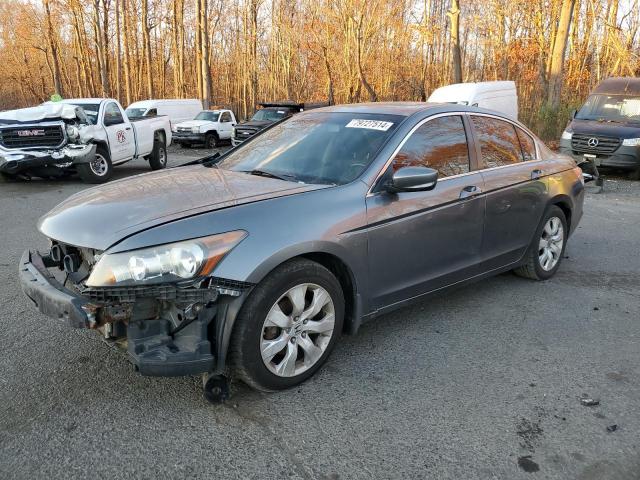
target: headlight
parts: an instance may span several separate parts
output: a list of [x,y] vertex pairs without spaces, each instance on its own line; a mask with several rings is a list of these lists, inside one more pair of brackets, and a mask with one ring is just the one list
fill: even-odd
[[193,132],[191,133],[197,133],[195,134],[199,133],[199,127],[192,127],[191,131]]
[[209,275],[224,257],[239,243],[247,236],[247,232],[240,230],[207,237],[114,254],[105,254],[98,261],[88,279],[85,285],[93,287],[120,286],[174,282]]
[[624,139],[622,143],[623,146],[640,146],[640,138],[626,138],[628,139]]
[[80,135],[79,131],[77,127],[72,125],[68,125],[66,128],[66,132],[69,139],[69,140],[74,141],[78,139]]
[[236,128],[234,127],[232,127],[232,135],[235,139],[236,135]]
[[171,130],[173,133],[177,133],[177,126],[175,125],[171,125]]
[[566,130],[564,130],[561,136],[561,139],[566,140],[571,140],[573,132]]

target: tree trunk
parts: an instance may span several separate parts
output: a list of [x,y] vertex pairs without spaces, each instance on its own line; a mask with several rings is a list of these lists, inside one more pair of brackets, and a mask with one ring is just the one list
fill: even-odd
[[130,30],[130,23],[127,4],[127,0],[121,0],[121,4],[123,20],[124,42],[124,69],[125,91],[125,97],[127,105],[132,104],[131,83],[130,53],[130,38],[129,34]]
[[120,0],[116,0],[115,7],[116,35],[116,96],[119,101],[123,100],[122,99],[121,94],[122,91],[121,86],[122,76],[121,53],[122,55],[121,42],[120,15]]
[[451,47],[453,83],[462,83],[462,62],[459,35],[459,17],[460,15],[459,0],[451,0],[451,6],[447,14],[449,16],[451,31],[450,33]]
[[47,35],[52,58],[52,67],[54,88],[56,93],[62,96],[64,96],[63,88],[61,78],[57,43],[54,37],[54,32],[52,24],[49,0],[43,0],[46,15]]
[[151,48],[150,33],[151,27],[149,24],[148,0],[142,0],[142,27],[143,43],[144,59],[146,78],[146,93],[149,99],[154,98],[154,93],[153,74],[151,56]]
[[553,108],[558,108],[560,104],[561,94],[564,57],[571,23],[575,0],[563,0],[559,23],[553,45],[553,49],[551,53],[551,60],[549,70],[547,75],[548,79],[547,104]]

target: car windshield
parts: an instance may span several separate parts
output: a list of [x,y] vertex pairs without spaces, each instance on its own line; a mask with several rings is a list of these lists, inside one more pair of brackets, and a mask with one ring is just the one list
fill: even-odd
[[576,119],[587,120],[593,120],[619,122],[640,122],[640,97],[636,97],[622,95],[600,94],[596,94],[590,96],[576,115]]
[[283,108],[264,108],[256,112],[251,119],[253,121],[277,121],[282,119],[289,115],[289,109]]
[[344,184],[353,181],[370,165],[378,151],[405,117],[393,115],[354,113],[314,112],[300,114],[265,131],[254,139],[247,142],[224,157],[218,165],[219,168],[256,174],[281,177],[288,180],[316,184]]
[[147,109],[143,108],[126,108],[125,112],[129,118],[133,118],[145,116],[144,115]]
[[99,110],[100,104],[87,104],[83,103],[81,104],[74,104],[74,106],[81,107],[84,111],[91,125],[96,125],[98,117]]
[[195,120],[202,120],[206,121],[217,122],[220,114],[219,112],[203,111],[198,114],[195,118]]

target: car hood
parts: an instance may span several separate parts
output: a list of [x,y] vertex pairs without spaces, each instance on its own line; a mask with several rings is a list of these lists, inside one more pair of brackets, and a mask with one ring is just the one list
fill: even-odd
[[587,135],[600,135],[621,138],[636,138],[640,137],[640,123],[627,123],[609,122],[593,120],[587,120],[573,119],[570,125],[571,130],[575,133]]
[[[66,244],[102,250],[137,232],[178,219],[211,211],[322,188],[327,186],[302,184],[196,165],[139,175],[83,191],[72,196],[54,208],[39,220],[38,229],[48,237]],[[217,232],[212,224],[212,234]]]
[[178,127],[188,128],[195,127],[200,127],[208,124],[215,123],[210,121],[204,120],[189,120],[191,121],[187,121],[179,123],[175,126]]
[[236,128],[247,127],[251,127],[261,129],[273,123],[275,123],[271,121],[249,121],[239,124],[238,124]]

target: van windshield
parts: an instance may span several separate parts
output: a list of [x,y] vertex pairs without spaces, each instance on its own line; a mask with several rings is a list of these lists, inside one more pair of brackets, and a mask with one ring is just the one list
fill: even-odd
[[595,94],[590,96],[574,118],[581,120],[592,120],[616,122],[635,122],[640,123],[640,97],[636,96],[615,95],[607,94]]
[[394,115],[362,113],[314,112],[297,115],[267,130],[233,150],[221,160],[217,166],[222,169],[244,172],[249,174],[280,177],[299,182],[315,184],[346,184],[357,178],[373,161],[378,151],[405,117]]

